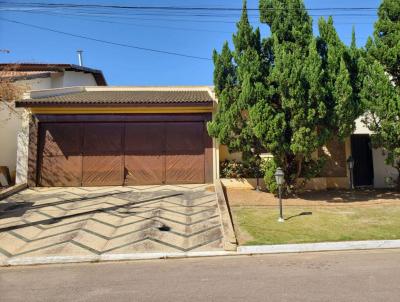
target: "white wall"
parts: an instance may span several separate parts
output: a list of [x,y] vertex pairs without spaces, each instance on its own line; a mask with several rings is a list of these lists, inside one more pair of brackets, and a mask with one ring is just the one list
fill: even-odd
[[356,120],[356,128],[353,134],[372,134],[372,133],[365,125],[362,121],[362,120],[364,117],[363,115]]
[[17,141],[17,134],[21,129],[21,110],[10,110],[9,106],[13,105],[7,105],[0,101],[0,162],[0,166],[8,166],[8,167],[12,176],[15,172],[16,161]]
[[65,71],[67,72],[64,72],[63,82],[63,86],[61,87],[83,86],[97,86],[97,84],[93,76],[93,74],[88,73],[69,71]]
[[385,180],[386,177],[391,177],[394,181],[396,180],[398,175],[397,170],[390,166],[385,163],[386,156],[385,151],[380,148],[376,149],[373,149],[372,152],[373,159],[374,177],[374,187],[377,188],[384,188],[388,187],[388,183]]
[[[10,174],[14,177],[16,169],[17,138],[18,133],[21,129],[23,109],[15,108],[14,104],[5,104],[0,101],[0,166],[6,166],[10,169]],[[51,78],[40,78],[31,80],[19,81],[18,84],[25,90],[33,90],[50,89],[52,84]]]

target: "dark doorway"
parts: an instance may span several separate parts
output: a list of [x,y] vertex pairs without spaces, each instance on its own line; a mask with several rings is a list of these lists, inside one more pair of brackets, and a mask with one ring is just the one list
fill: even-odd
[[354,159],[354,186],[372,186],[374,177],[373,166],[372,150],[371,145],[371,140],[369,135],[359,134],[361,135],[351,135],[351,147],[352,155]]

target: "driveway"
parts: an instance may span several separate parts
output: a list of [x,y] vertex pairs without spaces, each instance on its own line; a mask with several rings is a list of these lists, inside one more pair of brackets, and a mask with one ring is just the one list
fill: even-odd
[[27,189],[0,202],[0,262],[8,258],[59,256],[81,256],[153,252],[176,252],[222,250],[222,234],[216,196],[213,186],[207,185],[180,185],[174,186],[159,186],[58,188],[41,188]]

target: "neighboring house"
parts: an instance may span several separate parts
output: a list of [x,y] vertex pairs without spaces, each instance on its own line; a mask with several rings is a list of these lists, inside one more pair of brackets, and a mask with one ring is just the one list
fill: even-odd
[[[47,64],[25,63],[0,63],[0,77],[8,80],[22,87],[24,91],[49,89],[81,85],[100,86],[108,85],[101,71],[81,66],[70,64]],[[6,104],[0,101],[0,141],[2,142],[0,146],[0,166],[6,166],[9,168],[11,175],[15,175],[16,165],[17,135],[21,129],[22,115],[22,109],[14,108],[14,104]]]
[[[217,101],[211,87],[203,86],[191,86],[189,87],[75,87],[36,91],[32,91],[22,100],[16,103],[16,107],[29,109],[31,113],[23,128],[25,140],[19,142],[18,151],[17,182],[27,182],[31,186],[84,186],[210,183],[219,178],[219,162],[233,157],[240,160],[240,154],[229,154],[225,146],[221,146],[207,134],[206,123],[211,119],[217,107]],[[349,187],[349,173],[346,161],[351,154],[355,158],[354,181],[357,186],[373,186],[379,188],[388,186],[385,177],[396,177],[391,169],[384,162],[381,150],[371,150],[369,139],[358,120],[355,134],[344,141],[333,140],[314,154],[315,157],[324,156],[328,158],[326,165],[320,176],[311,180],[309,186],[314,189],[345,188]]]

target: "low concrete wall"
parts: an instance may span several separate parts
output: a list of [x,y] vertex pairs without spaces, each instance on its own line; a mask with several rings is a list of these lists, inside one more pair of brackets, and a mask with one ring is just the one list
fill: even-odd
[[[306,185],[304,189],[307,190],[317,190],[315,191],[322,190],[331,189],[348,188],[348,179],[345,177],[320,177],[318,178],[313,178],[307,181]],[[256,189],[257,180],[254,178],[248,178],[232,179],[222,178],[221,181],[222,185],[227,188],[248,189]],[[264,191],[266,188],[265,182],[263,178],[259,178],[259,185]],[[304,180],[301,178],[297,181],[300,182]]]

